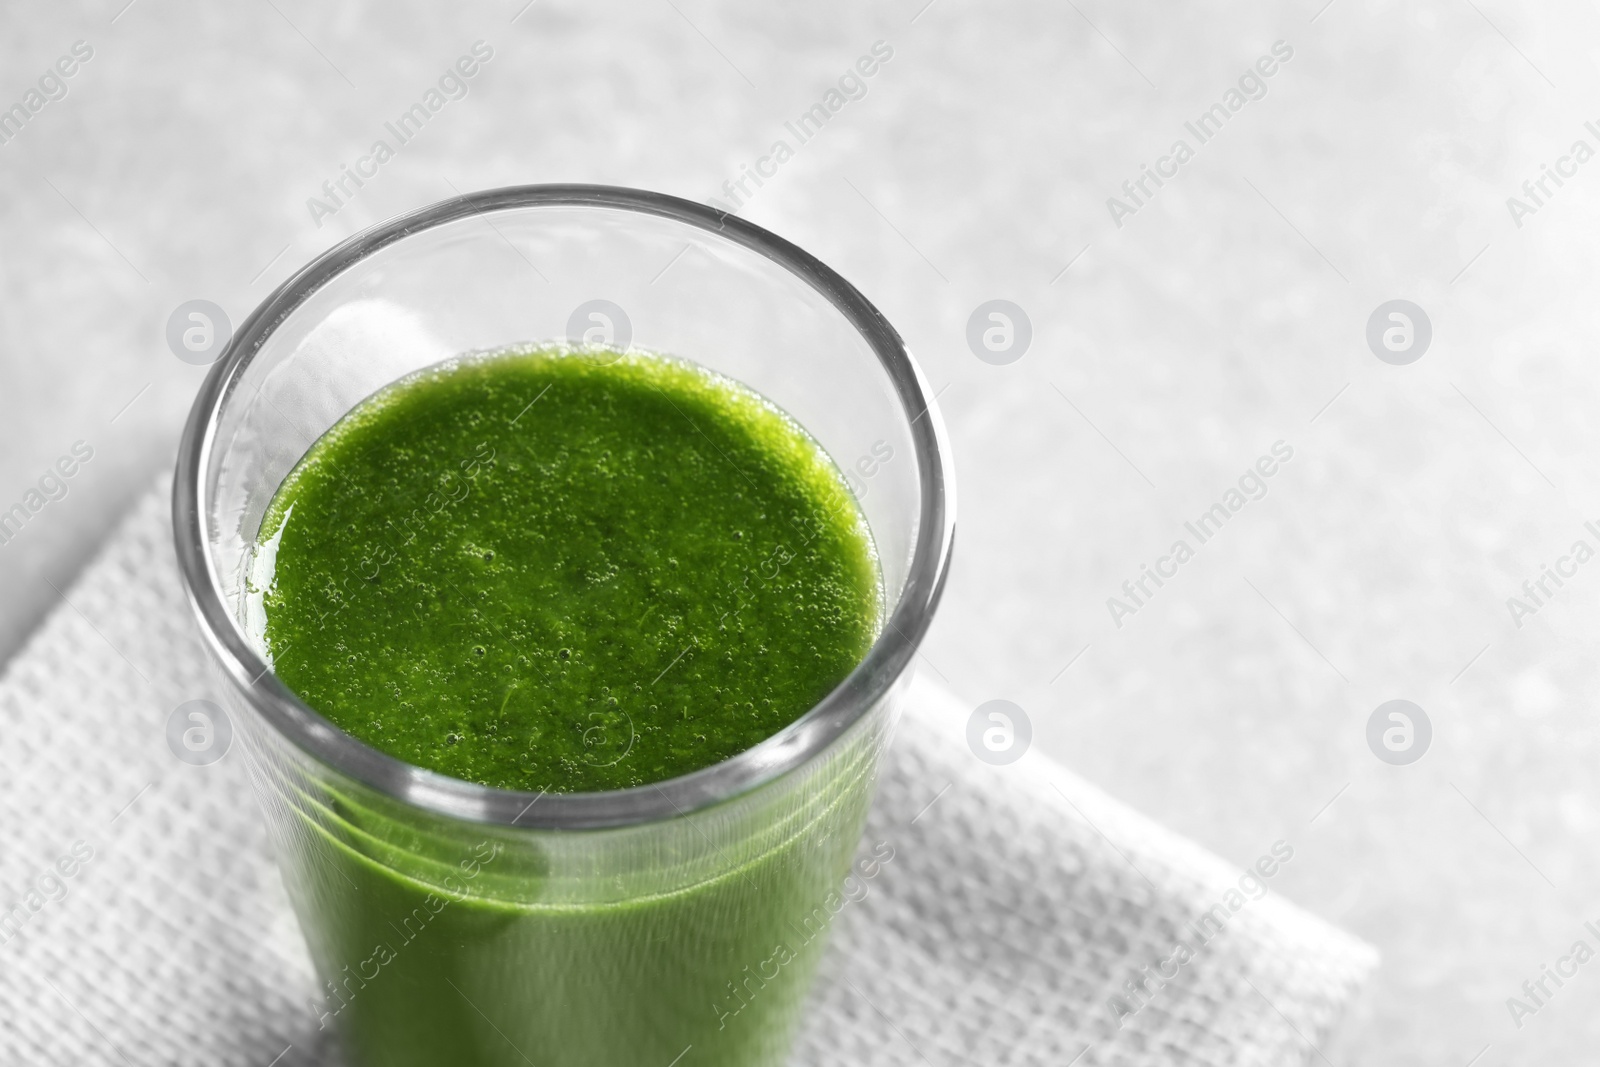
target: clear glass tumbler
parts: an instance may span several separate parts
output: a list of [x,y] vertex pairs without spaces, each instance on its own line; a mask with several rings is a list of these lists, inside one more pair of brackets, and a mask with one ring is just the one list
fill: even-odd
[[[351,1061],[368,1065],[516,1065],[606,1067],[778,1064],[786,1052],[861,832],[880,753],[943,583],[955,530],[947,444],[929,390],[895,330],[853,286],[804,251],[745,221],[675,197],[618,188],[554,184],[500,189],[451,199],[367,230],[317,258],[270,295],[240,328],[201,388],[182,441],[173,499],[177,555],[278,851],[280,866],[323,986],[309,1008],[322,1026],[338,1028]],[[604,793],[529,794],[480,786],[409,766],[341,732],[275,678],[263,653],[245,580],[263,512],[285,475],[322,433],[366,396],[407,373],[462,353],[549,340],[600,342],[684,357],[751,386],[795,417],[833,457],[858,496],[881,558],[887,610],[882,632],[857,670],[804,716],[764,742],[715,766],[656,785]]]

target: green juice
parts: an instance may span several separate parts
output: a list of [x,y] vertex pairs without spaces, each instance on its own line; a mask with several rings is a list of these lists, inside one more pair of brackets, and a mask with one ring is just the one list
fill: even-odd
[[[592,792],[650,785],[724,761],[783,729],[839,684],[871,646],[883,615],[881,581],[866,521],[824,451],[785,413],[741,385],[684,362],[643,354],[544,347],[463,358],[411,375],[362,402],[315,443],[278,489],[262,522],[248,588],[249,620],[280,679],[337,727],[402,761],[458,779],[536,794]],[[783,1056],[829,920],[893,854],[884,847],[850,873],[875,767],[877,727],[867,721],[791,788],[756,794],[665,825],[539,834],[436,817],[365,789],[281,773],[271,782],[288,885],[325,987],[312,1011],[342,1032],[350,1057],[361,1064],[682,1065],[776,1064]]]

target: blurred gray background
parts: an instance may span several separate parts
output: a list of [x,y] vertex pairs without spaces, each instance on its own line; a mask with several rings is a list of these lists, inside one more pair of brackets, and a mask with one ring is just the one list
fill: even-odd
[[[1379,945],[1385,962],[1336,1060],[1453,1066],[1578,1062],[1600,1036],[1600,961],[1586,964],[1518,1027],[1505,1003],[1600,925],[1600,730],[1593,712],[1599,562],[1588,563],[1517,620],[1506,603],[1600,520],[1594,420],[1599,166],[1573,144],[1600,151],[1600,17],[1589,5],[1457,0],[1391,5],[1359,0],[1193,5],[899,0],[883,4],[745,5],[704,0],[407,4],[111,2],[8,6],[0,39],[0,108],[20,102],[79,40],[93,52],[0,150],[0,510],[20,502],[80,439],[94,455],[0,552],[0,658],[16,650],[130,502],[167,466],[202,369],[177,360],[163,339],[168,314],[186,299],[215,300],[237,323],[279,282],[320,249],[387,216],[469,189],[541,181],[629,183],[704,201],[755,160],[879,40],[893,57],[740,211],[838,267],[899,326],[938,391],[957,455],[960,524],[954,576],[922,664],[971,705],[1003,696],[1027,709],[1038,746],[1123,799],[1241,865],[1283,837],[1297,853],[1272,888]],[[315,226],[306,204],[478,40],[494,58],[347,206]],[[1367,721],[1379,703],[1399,697],[1425,708],[1434,737],[1419,763],[1388,766],[1367,746]],[[1034,334],[1023,358],[1003,367],[979,361],[965,339],[969,315],[997,297],[1024,308]],[[1392,298],[1416,302],[1431,320],[1432,344],[1411,365],[1380,362],[1365,340],[1369,315]],[[1184,530],[1280,440],[1294,457],[1204,546]],[[1278,43],[1293,52],[1206,144],[1186,129]],[[1114,621],[1106,601],[1182,537],[1198,550],[1135,615]],[[1137,205],[1121,189],[1183,138],[1195,153]],[[1521,187],[1557,165],[1569,173],[1533,201]],[[1114,220],[1109,196],[1138,209]]]

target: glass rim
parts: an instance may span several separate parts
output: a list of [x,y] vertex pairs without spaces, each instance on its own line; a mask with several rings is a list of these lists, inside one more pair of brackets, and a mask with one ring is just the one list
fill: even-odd
[[[945,585],[954,534],[954,495],[945,429],[926,382],[895,328],[853,285],[809,253],[759,226],[711,207],[657,192],[592,184],[543,184],[504,187],[461,195],[397,216],[361,231],[315,257],[267,296],[238,328],[200,387],[181,437],[173,486],[173,530],[179,570],[202,634],[237,692],[276,732],[317,762],[389,797],[439,815],[477,823],[539,829],[595,829],[643,824],[680,816],[736,798],[800,768],[825,751],[889,694],[910,666]],[[208,524],[210,462],[221,415],[253,358],[282,322],[316,291],[357,263],[414,233],[493,212],[552,206],[610,209],[665,218],[717,235],[782,266],[828,300],[865,340],[887,374],[906,418],[918,466],[920,499],[916,541],[902,589],[876,640],[857,666],[834,690],[790,724],[751,748],[703,769],[657,783],[604,792],[534,793],[480,785],[408,764],[345,733],[294,695],[256,651],[231,613],[209,549]]]

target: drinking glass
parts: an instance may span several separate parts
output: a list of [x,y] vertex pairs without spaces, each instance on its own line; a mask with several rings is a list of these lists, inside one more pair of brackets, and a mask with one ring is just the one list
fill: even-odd
[[[946,573],[955,525],[946,441],[926,383],[895,330],[855,288],[812,256],[761,228],[707,207],[656,193],[600,186],[550,185],[499,189],[454,198],[373,227],[317,257],[276,290],[242,324],[203,384],[184,433],[174,487],[174,529],[181,571],[242,747],[321,986],[307,1007],[319,1026],[337,1029],[350,1060],[361,1065],[718,1066],[778,1064],[786,1053],[860,837],[878,763]],[[793,416],[833,458],[858,498],[880,558],[886,600],[881,632],[860,665],[815,707],[765,741],[721,763],[668,781],[613,792],[532,794],[477,785],[411,766],[350,737],[304,703],[271,672],[248,576],[262,514],[285,476],[319,436],[367,396],[404,375],[463,353],[552,340],[637,348],[685,358],[750,386]],[[859,860],[855,877],[871,876],[882,854]]]

